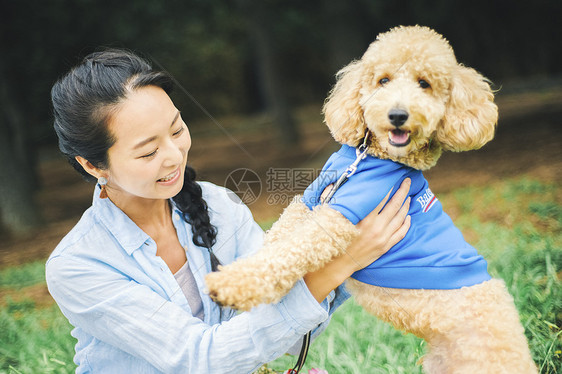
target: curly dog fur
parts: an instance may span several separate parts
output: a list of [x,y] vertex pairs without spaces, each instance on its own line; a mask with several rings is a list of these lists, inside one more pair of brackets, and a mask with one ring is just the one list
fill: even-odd
[[[440,35],[425,26],[395,28],[377,37],[360,60],[353,62],[337,73],[337,81],[324,106],[325,121],[336,141],[355,147],[359,145],[369,129],[369,154],[381,159],[388,159],[424,171],[436,164],[443,150],[456,152],[480,148],[493,138],[497,119],[497,109],[487,80],[474,70],[458,63],[448,42]],[[536,373],[515,305],[502,280],[493,279],[473,286],[450,290],[396,289],[371,286],[350,278],[347,284],[357,301],[370,313],[404,331],[412,333],[428,341],[429,351],[423,359],[424,372],[433,373]],[[324,204],[311,210],[297,197],[267,234],[263,249],[253,256],[223,267],[219,272],[209,274],[206,279],[210,294],[217,302],[246,311],[259,304],[277,302],[307,273],[319,268],[344,251],[359,231],[341,214]],[[407,115],[407,120],[399,127],[389,121],[389,113],[394,110]]]

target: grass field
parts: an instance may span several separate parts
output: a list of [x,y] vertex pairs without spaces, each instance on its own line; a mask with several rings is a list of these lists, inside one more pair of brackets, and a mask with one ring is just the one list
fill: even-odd
[[[562,191],[558,185],[522,178],[517,178],[486,186],[460,189],[439,196],[446,210],[465,234],[466,239],[478,248],[488,261],[491,274],[505,280],[520,312],[535,362],[542,373],[562,373]],[[53,303],[34,296],[44,289],[44,267],[42,261],[0,271],[0,373],[72,373],[75,367],[72,361],[75,341],[70,335],[71,327]],[[426,343],[411,335],[406,335],[366,314],[350,300],[336,312],[327,331],[312,344],[305,369],[313,367],[326,369],[330,374],[367,373],[421,373],[421,367],[415,364],[424,353]],[[268,365],[279,372],[293,366],[295,357],[283,357]]]

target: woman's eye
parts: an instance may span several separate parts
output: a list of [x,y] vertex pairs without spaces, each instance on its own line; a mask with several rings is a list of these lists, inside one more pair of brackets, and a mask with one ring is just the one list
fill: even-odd
[[380,78],[379,82],[382,86],[383,85],[389,82],[390,80],[390,79],[386,77],[381,79]]
[[156,150],[155,150],[152,152],[148,154],[141,156],[141,158],[150,158],[156,155],[156,154],[158,150],[157,148]]
[[174,136],[176,136],[182,133],[184,129],[183,125],[180,129],[173,133]]
[[431,87],[429,83],[426,81],[422,79],[421,79],[419,80],[418,81],[418,82],[420,86],[420,87],[424,89],[429,88]]

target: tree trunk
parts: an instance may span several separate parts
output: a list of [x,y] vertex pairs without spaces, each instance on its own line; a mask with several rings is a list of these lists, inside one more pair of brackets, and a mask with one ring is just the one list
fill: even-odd
[[33,194],[36,189],[36,178],[33,160],[34,153],[29,145],[26,128],[32,127],[24,122],[24,117],[17,104],[6,78],[5,72],[0,65],[0,101],[2,105],[0,109],[0,176],[0,225],[11,233],[16,235],[24,233],[40,222],[40,215],[35,203]]
[[268,111],[272,114],[274,121],[279,127],[283,142],[288,145],[294,145],[298,143],[299,139],[299,135],[295,120],[292,114],[292,109],[288,99],[287,88],[281,75],[279,67],[277,64],[278,58],[275,48],[276,42],[271,30],[271,24],[269,14],[270,10],[265,9],[264,5],[260,3],[254,3],[250,4],[244,1],[240,1],[243,11],[248,15],[249,23],[249,31],[251,35],[255,53],[255,59],[258,71],[258,83]]
[[364,37],[358,28],[357,16],[353,13],[357,11],[355,4],[341,1],[322,0],[322,10],[325,22],[328,26],[326,30],[327,34],[326,40],[329,50],[329,61],[330,69],[334,75],[339,70],[354,60],[360,58],[372,40],[365,42]]

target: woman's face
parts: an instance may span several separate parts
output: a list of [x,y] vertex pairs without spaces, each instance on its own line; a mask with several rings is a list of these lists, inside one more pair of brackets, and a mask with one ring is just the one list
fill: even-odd
[[180,115],[178,110],[164,90],[155,86],[148,86],[131,91],[125,101],[119,105],[117,110],[109,115],[109,130],[116,140],[114,144],[108,151],[109,167],[106,171],[108,181],[107,188],[110,197],[137,197],[149,199],[167,199],[176,195],[182,189],[188,152],[191,145],[189,130]]

